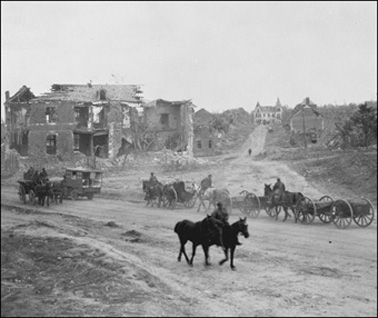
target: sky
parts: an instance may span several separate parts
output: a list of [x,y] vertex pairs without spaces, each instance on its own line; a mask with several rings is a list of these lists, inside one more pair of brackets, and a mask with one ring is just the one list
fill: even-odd
[[154,2],[133,1],[127,2],[79,2],[1,1],[1,105],[5,100],[5,91],[9,91],[12,97],[24,84],[36,95],[48,92],[54,83],[71,84],[87,84],[90,80],[94,84],[141,84],[145,100],[163,99],[173,101],[190,99],[199,109],[204,108],[212,113],[241,107],[249,112],[253,110],[258,102],[262,105],[274,105],[279,97],[280,103],[292,108],[308,96],[317,105],[329,104],[357,103],[377,99],[377,1],[327,2],[250,2],[246,1]]

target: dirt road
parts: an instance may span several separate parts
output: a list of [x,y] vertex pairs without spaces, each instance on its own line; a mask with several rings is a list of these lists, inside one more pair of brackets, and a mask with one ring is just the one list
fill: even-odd
[[[264,211],[255,219],[248,219],[250,238],[241,238],[242,246],[237,247],[235,259],[236,271],[232,271],[226,262],[222,267],[217,264],[224,257],[220,248],[212,247],[210,252],[212,265],[205,268],[203,253],[199,247],[192,268],[184,262],[177,262],[179,243],[173,228],[176,222],[186,218],[194,221],[201,220],[205,213],[197,213],[195,208],[187,209],[180,207],[172,211],[144,206],[143,200],[136,202],[103,199],[66,201],[61,205],[38,209],[29,213],[19,212],[10,206],[19,206],[15,188],[2,187],[2,232],[18,235],[67,238],[79,246],[85,245],[103,255],[109,263],[118,264],[117,279],[108,278],[106,290],[118,300],[111,302],[100,296],[93,296],[96,288],[87,284],[76,288],[74,293],[55,287],[51,293],[60,296],[48,314],[77,315],[156,316],[371,316],[377,316],[377,231],[376,220],[367,228],[359,228],[353,223],[347,230],[339,230],[332,224],[325,225],[317,219],[310,225],[295,224],[292,218],[284,222],[271,220]],[[234,196],[243,188],[261,195],[264,183],[272,183],[279,175],[289,189],[297,189],[313,199],[329,193],[329,189],[317,189],[283,163],[258,160],[255,156],[262,152],[266,131],[260,126],[251,136],[239,152],[224,158],[211,170],[215,185],[228,187]],[[199,180],[209,172],[196,170],[185,174],[185,178]],[[42,300],[39,296],[29,294],[29,312]],[[17,314],[19,309],[10,302],[11,297],[3,301],[3,283],[2,279],[2,308],[4,303],[12,309],[11,313]],[[243,215],[234,210],[230,218],[230,224]],[[138,184],[135,176],[131,174],[124,177],[131,184]],[[76,310],[68,311],[67,301],[74,302]],[[247,151],[252,145],[253,155],[249,157]],[[109,222],[114,222],[115,226],[109,227]],[[85,260],[86,254],[79,259]]]

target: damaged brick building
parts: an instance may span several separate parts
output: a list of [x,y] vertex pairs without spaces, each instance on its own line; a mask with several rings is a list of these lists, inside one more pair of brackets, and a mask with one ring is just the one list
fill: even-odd
[[126,152],[130,147],[139,150],[158,150],[164,148],[175,150],[187,150],[192,153],[193,137],[193,128],[192,117],[195,107],[190,100],[178,101],[168,101],[160,99],[148,103],[144,103],[141,96],[142,92],[139,85],[94,85],[90,83],[86,85],[62,84],[53,84],[50,92],[37,97],[24,85],[12,98],[7,91],[5,106],[7,127],[10,138],[9,145],[11,149],[15,149],[23,156],[31,155],[36,156],[54,155],[63,160],[69,160],[76,151],[86,155],[112,159]]
[[37,97],[24,85],[12,98],[7,91],[5,106],[7,127],[10,138],[9,145],[11,149],[15,149],[23,156],[31,155],[35,156],[54,155],[63,160],[69,160],[75,151],[79,151],[87,155],[94,155],[106,158],[114,158],[122,149],[124,145],[123,139],[131,139],[132,132],[131,117],[138,117],[137,107],[141,106],[140,88],[136,85],[79,85],[53,84],[50,92]]
[[192,119],[195,107],[190,100],[176,101],[168,101],[160,99],[149,102],[144,105],[144,117],[143,122],[146,127],[144,135],[148,142],[148,150],[158,150],[164,148],[171,149],[177,151],[191,151],[192,145],[193,126]]

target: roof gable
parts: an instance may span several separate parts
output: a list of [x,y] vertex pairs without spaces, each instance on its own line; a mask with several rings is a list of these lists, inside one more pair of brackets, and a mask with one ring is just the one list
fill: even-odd
[[31,92],[30,88],[29,88],[24,85],[18,90],[20,91],[16,92],[12,97],[11,96],[7,102],[25,102],[35,98],[35,95]]

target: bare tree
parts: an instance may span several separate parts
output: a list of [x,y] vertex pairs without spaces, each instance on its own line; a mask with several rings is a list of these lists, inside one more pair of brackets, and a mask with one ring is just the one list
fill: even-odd
[[353,126],[353,129],[357,130],[359,134],[362,138],[362,142],[361,146],[368,147],[373,139],[377,134],[377,110],[371,107],[368,107],[367,103],[359,105],[358,111],[353,114],[350,120]]

